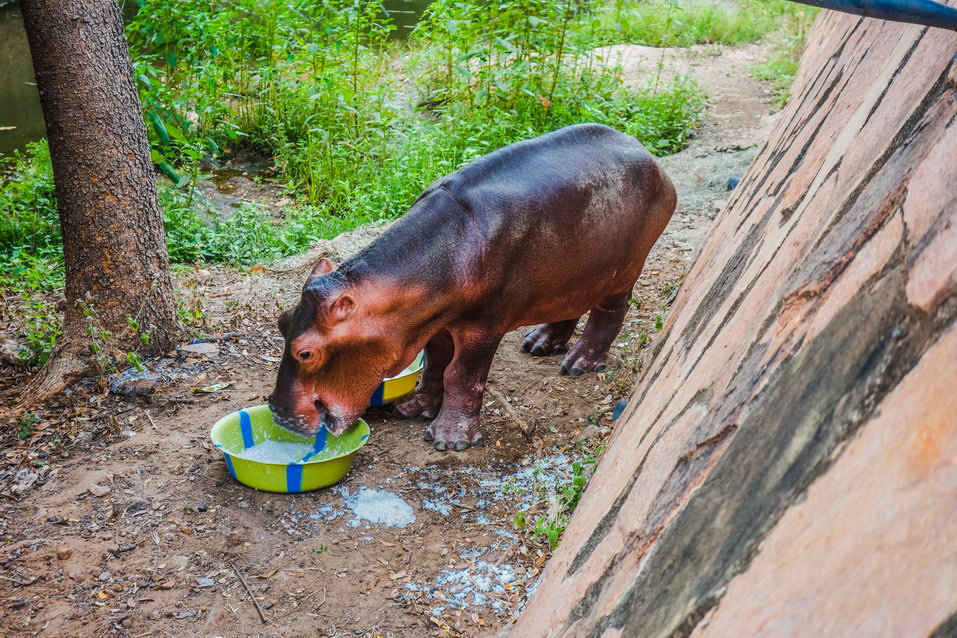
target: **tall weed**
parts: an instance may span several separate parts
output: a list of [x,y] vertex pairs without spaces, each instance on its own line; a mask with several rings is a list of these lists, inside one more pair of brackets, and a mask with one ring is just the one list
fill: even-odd
[[570,124],[588,121],[607,124],[635,135],[657,155],[682,149],[703,108],[703,95],[688,78],[671,85],[630,90],[624,87],[620,69],[609,64],[592,51],[594,42],[581,39],[582,21],[586,18],[577,2],[548,2],[544,0],[503,0],[487,3],[466,3],[453,0],[436,0],[414,33],[415,66],[421,91],[418,104],[437,118],[439,125],[453,135],[480,139],[488,147],[481,152]]
[[781,108],[786,104],[791,94],[791,86],[798,72],[800,59],[808,33],[817,14],[817,10],[808,10],[786,17],[776,34],[775,43],[769,56],[750,70],[753,76],[771,83],[773,95],[772,101],[776,107]]
[[809,8],[784,0],[740,0],[734,3],[709,0],[695,0],[680,3],[675,0],[612,0],[593,11],[588,19],[584,20],[577,36],[589,41],[605,44],[629,43],[651,46],[684,47],[700,44],[738,45],[754,41],[776,30],[782,20],[789,16],[808,12]]

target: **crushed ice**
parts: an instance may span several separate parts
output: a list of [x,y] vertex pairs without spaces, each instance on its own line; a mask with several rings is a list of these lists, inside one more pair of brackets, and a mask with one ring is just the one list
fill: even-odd
[[356,515],[350,522],[351,527],[358,527],[364,519],[370,523],[404,528],[416,520],[413,510],[402,498],[391,492],[369,488],[361,486],[352,494],[347,487],[341,486],[338,490],[348,508]]

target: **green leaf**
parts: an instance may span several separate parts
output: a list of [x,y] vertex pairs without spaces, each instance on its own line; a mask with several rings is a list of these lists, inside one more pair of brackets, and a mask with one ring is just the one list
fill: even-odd
[[169,163],[164,161],[159,164],[158,167],[163,174],[164,174],[171,180],[178,185],[181,179],[180,175],[177,173]]
[[147,116],[150,120],[152,126],[157,136],[163,144],[169,144],[170,140],[170,137],[166,127],[163,121],[155,111],[148,111]]
[[230,381],[215,384],[198,388],[193,388],[192,391],[194,393],[213,393],[221,391],[226,388],[232,385],[234,383]]
[[186,141],[186,138],[182,130],[178,127],[172,124],[167,124],[166,128],[170,136],[180,141]]

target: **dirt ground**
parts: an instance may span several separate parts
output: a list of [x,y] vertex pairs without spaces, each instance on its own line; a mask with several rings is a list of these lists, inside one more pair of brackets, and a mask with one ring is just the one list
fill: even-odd
[[[438,453],[421,439],[425,424],[373,409],[366,416],[373,433],[346,481],[336,487],[296,496],[257,492],[233,481],[208,438],[209,425],[228,412],[263,402],[273,384],[283,342],[274,325],[278,310],[294,302],[309,264],[321,253],[341,261],[383,230],[369,227],[316,246],[309,254],[246,273],[210,268],[180,273],[179,284],[192,305],[205,311],[204,333],[220,337],[181,350],[176,357],[147,364],[159,380],[139,382],[143,396],[123,397],[92,381],[64,395],[61,402],[40,412],[34,436],[22,442],[8,434],[0,451],[0,634],[14,636],[493,636],[505,632],[523,606],[548,555],[547,546],[512,524],[519,511],[545,512],[542,489],[566,483],[572,461],[598,446],[611,430],[614,402],[626,398],[656,332],[656,318],[665,313],[694,252],[726,197],[726,179],[742,173],[771,126],[768,88],[746,73],[763,51],[754,45],[732,50],[701,48],[666,55],[695,74],[711,98],[705,121],[689,149],[661,161],[679,188],[679,209],[648,261],[608,372],[573,379],[558,376],[559,357],[535,358],[520,352],[521,330],[507,335],[493,364],[482,417],[486,446],[459,453]],[[649,54],[638,47],[621,51],[633,78],[641,79]],[[216,393],[196,394],[191,390],[223,381],[233,384]],[[227,174],[237,198],[244,195],[243,175]],[[24,379],[7,369],[6,396]]]

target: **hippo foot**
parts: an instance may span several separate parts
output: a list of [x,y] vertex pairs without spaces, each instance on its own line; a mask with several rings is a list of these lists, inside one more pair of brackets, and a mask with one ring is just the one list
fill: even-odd
[[544,324],[537,327],[525,335],[522,346],[524,350],[535,356],[548,356],[568,351],[567,343],[574,331],[577,321],[563,322]]
[[433,443],[433,447],[439,451],[462,451],[467,449],[471,446],[479,446],[483,443],[478,417],[466,417],[455,420],[449,420],[437,419],[430,424],[424,435],[425,440]]
[[601,372],[607,369],[607,349],[600,352],[589,347],[580,340],[568,353],[564,358],[560,367],[560,375],[567,376],[577,377],[589,372]]
[[442,396],[423,392],[417,392],[408,399],[400,403],[395,403],[393,412],[398,415],[404,417],[421,417],[429,419],[434,419],[438,414],[442,404]]

